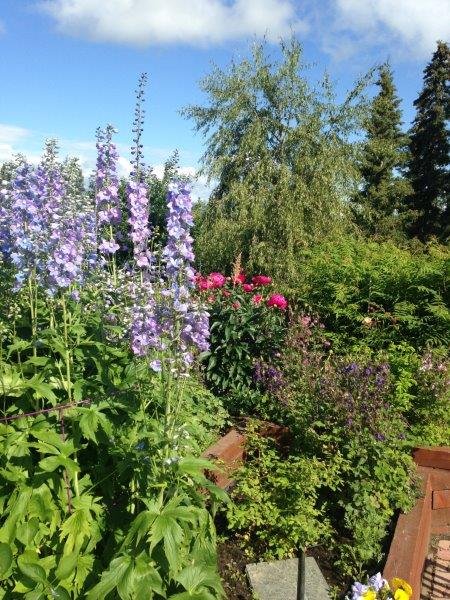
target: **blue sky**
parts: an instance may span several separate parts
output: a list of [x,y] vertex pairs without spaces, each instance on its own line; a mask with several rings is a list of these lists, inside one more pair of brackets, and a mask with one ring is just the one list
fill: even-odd
[[58,137],[63,152],[79,156],[85,169],[91,168],[95,159],[94,136],[96,127],[111,122],[119,129],[117,140],[122,156],[122,170],[127,169],[136,80],[143,70],[149,74],[147,117],[144,136],[146,160],[157,168],[175,148],[179,148],[182,166],[191,173],[195,170],[203,149],[203,139],[193,132],[192,124],[177,114],[182,106],[203,101],[197,82],[209,72],[212,61],[225,67],[232,58],[247,54],[252,41],[266,35],[276,54],[276,40],[294,33],[304,45],[305,60],[317,63],[315,73],[329,72],[341,93],[350,88],[353,81],[373,65],[389,59],[394,69],[406,123],[413,118],[412,103],[422,85],[422,70],[430,58],[437,39],[450,40],[450,0],[85,0],[0,0],[0,163],[16,152],[23,152],[36,160],[45,137]]

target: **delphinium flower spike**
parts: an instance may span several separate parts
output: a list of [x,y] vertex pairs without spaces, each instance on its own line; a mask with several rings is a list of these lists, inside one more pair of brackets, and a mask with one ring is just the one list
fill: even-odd
[[121,221],[121,215],[118,188],[119,189],[117,170],[118,152],[112,140],[115,129],[109,124],[105,130],[97,129],[97,159],[95,179],[95,190],[97,234],[99,242],[98,249],[103,256],[114,255],[120,247],[116,238],[116,227]]
[[170,304],[165,311],[163,322],[163,328],[176,354],[181,357],[185,367],[189,366],[193,361],[192,348],[197,348],[200,352],[209,349],[209,316],[198,300],[194,300],[192,291],[195,287],[195,272],[192,266],[194,256],[190,231],[193,224],[192,209],[192,202],[190,191],[185,183],[175,182],[169,186],[168,199],[167,241],[163,253],[163,260],[168,287],[165,297]]

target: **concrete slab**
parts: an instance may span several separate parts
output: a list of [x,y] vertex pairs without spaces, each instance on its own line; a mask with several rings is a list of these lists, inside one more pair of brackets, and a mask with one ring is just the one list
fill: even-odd
[[[246,570],[254,593],[259,600],[297,600],[298,559],[288,559],[279,561],[255,563],[247,565]],[[328,591],[328,586],[315,560],[313,557],[306,557],[305,564],[305,582],[306,600],[331,600]]]

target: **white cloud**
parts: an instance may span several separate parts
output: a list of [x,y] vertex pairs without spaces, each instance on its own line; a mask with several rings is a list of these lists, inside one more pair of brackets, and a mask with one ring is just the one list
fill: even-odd
[[[355,34],[358,42],[368,45],[383,45],[390,49],[397,49],[403,53],[407,52],[417,57],[427,57],[435,48],[437,39],[448,40],[450,37],[450,0],[334,0],[337,17],[337,28],[344,32],[351,31]],[[335,47],[340,46],[335,41]]]
[[307,28],[306,23],[298,18],[294,0],[108,0],[104,2],[97,0],[41,0],[40,6],[55,19],[59,30],[72,35],[78,35],[97,41],[115,42],[136,45],[150,45],[180,43],[199,45],[213,44],[255,35],[260,36],[267,35],[269,40],[276,40],[281,36],[289,35],[291,31],[304,32]]
[[0,162],[6,161],[12,158],[14,154],[18,153],[17,143],[19,143],[31,135],[30,131],[22,127],[12,125],[2,124],[0,122]]

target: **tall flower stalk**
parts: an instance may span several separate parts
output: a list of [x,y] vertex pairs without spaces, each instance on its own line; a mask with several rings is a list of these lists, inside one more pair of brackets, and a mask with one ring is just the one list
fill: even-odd
[[120,248],[117,227],[121,222],[121,214],[119,196],[119,184],[117,172],[118,151],[112,140],[115,130],[112,125],[108,125],[104,130],[97,128],[97,159],[95,179],[95,185],[96,231],[98,243],[98,249],[102,257],[110,267],[114,284],[117,284],[117,270],[116,253]]

